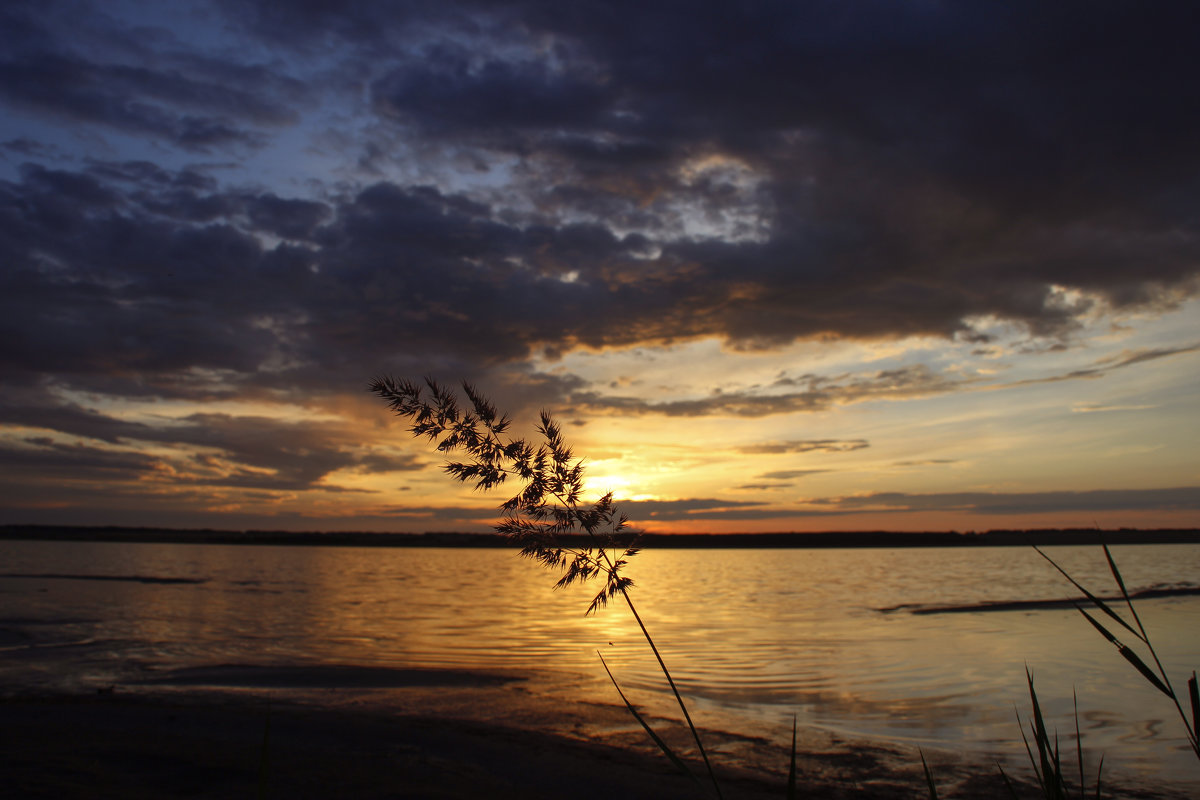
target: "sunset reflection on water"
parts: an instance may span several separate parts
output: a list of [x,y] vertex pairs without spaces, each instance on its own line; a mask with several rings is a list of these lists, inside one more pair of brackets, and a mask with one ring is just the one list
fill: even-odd
[[[1063,730],[1071,729],[1071,689],[1078,692],[1086,744],[1135,769],[1194,771],[1168,703],[1153,692],[1072,609],[915,615],[905,610],[880,611],[906,604],[973,604],[1006,600],[1057,599],[1073,594],[1053,569],[1028,548],[939,550],[651,550],[630,561],[634,598],[679,684],[707,723],[769,736],[789,729],[793,712],[802,723],[865,737],[980,750],[1009,750],[1020,744],[1012,709],[1026,707],[1025,664],[1033,670],[1048,716]],[[628,610],[618,604],[585,617],[593,586],[553,591],[553,576],[509,550],[0,542],[9,575],[74,575],[75,577],[0,577],[9,629],[22,619],[42,648],[27,648],[3,666],[3,681],[72,685],[142,679],[176,668],[226,664],[330,664],[378,667],[495,670],[531,676],[553,672],[582,699],[616,702],[595,654],[600,650],[627,692],[653,712],[674,716],[661,676]],[[1171,674],[1183,680],[1200,662],[1200,603],[1194,596],[1147,601],[1138,606]],[[1200,547],[1153,546],[1113,548],[1131,587],[1192,581],[1200,572]],[[1083,583],[1107,592],[1112,580],[1098,548],[1054,548],[1053,552]],[[89,575],[166,578],[195,582],[96,581],[80,579]]]

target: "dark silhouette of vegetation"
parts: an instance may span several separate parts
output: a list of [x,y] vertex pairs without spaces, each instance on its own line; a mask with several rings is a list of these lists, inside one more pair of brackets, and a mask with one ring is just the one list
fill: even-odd
[[[499,414],[491,402],[467,382],[462,385],[471,407],[464,411],[455,394],[428,378],[423,387],[409,381],[384,377],[374,380],[370,387],[397,415],[411,419],[411,435],[429,439],[440,453],[466,455],[465,461],[449,461],[444,468],[450,476],[483,492],[511,482],[518,483],[516,492],[500,505],[504,517],[494,528],[518,547],[521,554],[559,573],[555,588],[598,579],[601,585],[585,611],[589,615],[619,596],[625,603],[659,664],[688,726],[718,798],[723,797],[707,753],[678,688],[629,594],[634,582],[620,572],[638,551],[637,543],[622,544],[615,537],[626,528],[627,518],[616,509],[611,492],[592,502],[584,501],[583,466],[563,439],[561,430],[548,412],[542,410],[537,430],[542,440],[535,445],[522,438],[509,437],[510,419]],[[622,700],[668,758],[687,775],[696,778],[682,761],[662,740],[627,699],[609,671]]]
[[1195,755],[1200,759],[1200,690],[1195,670],[1187,682],[1191,720],[1181,701],[1134,606],[1132,597],[1106,543],[1102,548],[1117,587],[1133,621],[1132,626],[1107,602],[1084,587],[1056,562],[1038,548],[1034,548],[1077,589],[1083,593],[1093,606],[1135,638],[1153,663],[1153,669],[1134,648],[1126,644],[1079,603],[1074,606],[1094,628],[1117,649],[1119,654],[1137,670],[1149,684],[1171,700],[1184,726],[1189,744]]
[[[1102,543],[1102,548],[1114,580],[1134,622],[1133,626],[1111,607],[1111,599],[1101,598],[1086,588],[1036,545],[1034,549],[1074,586],[1093,606],[1139,641],[1155,664],[1152,669],[1139,653],[1116,637],[1111,631],[1077,601],[1069,601],[1103,637],[1117,648],[1119,654],[1140,673],[1147,682],[1172,701],[1183,723],[1191,750],[1200,758],[1197,732],[1200,728],[1200,694],[1195,670],[1188,681],[1188,697],[1191,708],[1190,720],[1162,664],[1151,640],[1133,604],[1134,596],[1157,596],[1152,593],[1130,593],[1106,543]],[[1029,723],[1033,747],[1018,713],[1017,720],[1038,788],[1044,800],[1067,800],[1074,795],[1068,782],[1057,734],[1050,736],[1035,689],[1032,675],[1027,669],[1026,674],[1032,709]],[[1075,720],[1076,764],[1078,772],[1078,798],[1086,800],[1087,793],[1077,699],[1074,695]],[[1101,797],[1101,777],[1104,761],[1102,756],[1097,772],[1094,796],[1097,800]],[[1012,797],[1016,800],[1019,796],[1014,785],[1001,767],[1000,772]],[[930,783],[930,797],[936,800],[937,794],[927,766],[926,773]]]
[[[1030,671],[1026,667],[1026,676],[1031,702],[1030,731],[1033,737],[1034,747],[1030,745],[1029,737],[1025,734],[1024,725],[1018,712],[1017,721],[1037,785],[1044,800],[1069,800],[1072,794],[1067,778],[1057,732],[1051,737],[1043,716]],[[1073,695],[1074,707],[1076,754],[1075,760],[1078,771],[1078,800],[1086,800],[1087,792],[1077,699]],[[1020,800],[1016,788],[1001,766],[1000,772],[1007,788],[1014,800]],[[1094,797],[1099,800],[1101,796],[1103,761],[1102,756],[1097,772]]]

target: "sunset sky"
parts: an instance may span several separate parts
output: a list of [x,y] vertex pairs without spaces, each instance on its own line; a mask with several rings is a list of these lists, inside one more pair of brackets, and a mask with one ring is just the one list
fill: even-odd
[[502,497],[476,495],[441,474],[441,460],[366,390],[375,375],[473,382],[521,423],[550,408],[587,464],[589,486],[614,493],[636,525],[653,531],[982,530],[991,528],[1200,526],[1200,68],[1192,3],[1026,2],[464,2],[7,0],[0,20],[0,522],[317,530],[486,530]]

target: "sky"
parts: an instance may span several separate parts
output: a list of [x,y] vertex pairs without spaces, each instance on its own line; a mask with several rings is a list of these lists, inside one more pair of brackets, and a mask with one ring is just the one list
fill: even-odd
[[1200,526],[1200,76],[1191,2],[831,2],[468,2],[7,0],[0,20],[0,523],[376,531],[488,530],[503,496],[477,494],[442,473],[443,460],[366,390],[376,376],[474,383],[529,434],[540,409],[550,409],[584,463],[590,490],[613,493],[636,527],[658,532],[704,532]]

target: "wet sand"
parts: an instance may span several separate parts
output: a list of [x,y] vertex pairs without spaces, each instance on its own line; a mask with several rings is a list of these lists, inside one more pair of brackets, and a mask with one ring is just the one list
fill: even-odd
[[[481,798],[692,798],[712,795],[682,775],[658,752],[623,707],[605,703],[559,702],[552,692],[532,691],[519,676],[432,670],[358,671],[351,667],[287,669],[238,666],[174,673],[150,684],[116,687],[86,694],[8,694],[0,700],[0,798]],[[863,742],[841,741],[826,732],[801,731],[797,748],[800,798],[918,798],[928,796],[917,755]],[[705,730],[704,735],[726,799],[784,798],[788,752],[762,739]],[[942,797],[985,798],[1009,797],[993,765],[967,764],[948,753],[930,753]],[[659,720],[661,729],[701,776],[704,772],[681,727]],[[1124,793],[1120,796],[1172,797],[1171,793]]]

